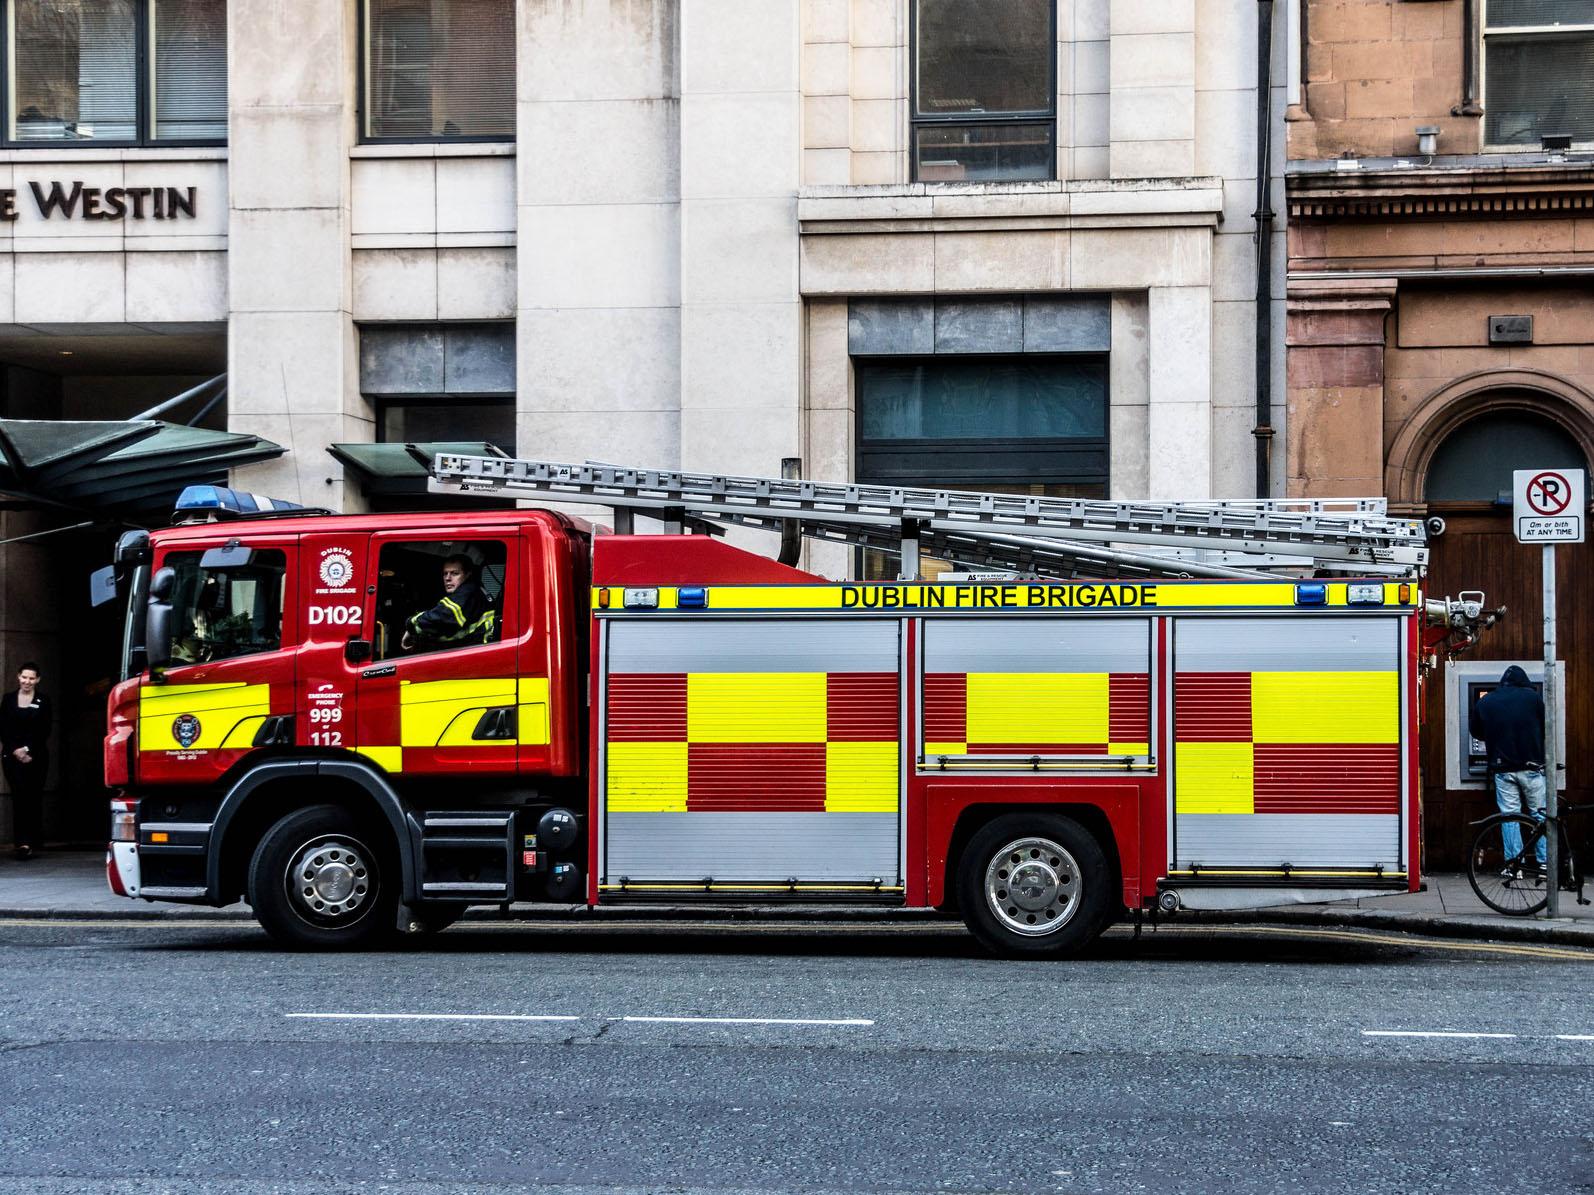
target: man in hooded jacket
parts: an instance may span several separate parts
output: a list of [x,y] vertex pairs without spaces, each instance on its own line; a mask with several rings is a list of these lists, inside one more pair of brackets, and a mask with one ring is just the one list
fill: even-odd
[[[1544,708],[1542,699],[1522,668],[1513,664],[1504,671],[1499,687],[1481,699],[1474,707],[1469,720],[1470,733],[1486,744],[1498,808],[1503,814],[1526,810],[1534,819],[1543,821],[1546,802],[1546,784],[1544,772]],[[1503,826],[1503,846],[1508,863],[1522,853],[1520,828],[1513,822]],[[1537,840],[1536,855],[1541,870],[1546,862],[1547,835]]]

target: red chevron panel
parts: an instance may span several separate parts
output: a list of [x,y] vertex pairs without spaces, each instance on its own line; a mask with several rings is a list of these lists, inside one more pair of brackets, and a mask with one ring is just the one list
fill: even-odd
[[827,678],[827,737],[829,741],[896,741],[899,735],[899,706],[900,684],[897,673],[828,673]]
[[926,743],[954,743],[966,741],[967,674],[926,674],[924,679],[924,739]]
[[826,744],[698,744],[688,746],[688,812],[824,812],[826,790]]
[[1190,673],[1177,674],[1175,693],[1175,730],[1177,742],[1244,742],[1252,739],[1251,676],[1250,672]]
[[1150,683],[1148,674],[1115,674],[1109,674],[1109,741],[1119,743],[1145,743],[1149,741],[1150,727]]
[[1256,744],[1254,750],[1254,808],[1256,813],[1300,813],[1397,814],[1400,809],[1401,755],[1399,744],[1341,745]]
[[687,737],[687,678],[685,674],[610,674],[607,683],[607,739],[613,742],[635,742],[684,741]]

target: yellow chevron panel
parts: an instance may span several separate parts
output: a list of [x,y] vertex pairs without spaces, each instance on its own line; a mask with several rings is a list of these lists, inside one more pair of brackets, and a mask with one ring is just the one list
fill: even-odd
[[924,747],[925,756],[934,756],[943,755],[950,756],[967,754],[967,744],[963,742],[949,743],[939,743],[927,742]]
[[397,746],[362,746],[354,749],[360,754],[366,757],[386,771],[392,773],[402,772],[402,748]]
[[606,801],[609,812],[683,812],[687,811],[688,744],[679,742],[610,742],[607,747]]
[[1176,743],[1175,795],[1177,812],[1184,814],[1250,814],[1254,812],[1254,765],[1252,744],[1244,742],[1201,743]]
[[967,682],[966,736],[970,743],[1104,743],[1108,740],[1109,678],[1107,673],[968,673]]
[[247,748],[253,747],[253,739],[268,718],[264,715],[241,719],[231,730],[221,744],[222,749]]
[[[470,738],[482,711],[489,708],[516,704],[517,684],[515,678],[469,678],[423,682],[405,682],[400,686],[401,747],[431,747],[441,745],[491,745]],[[475,717],[460,717],[472,713]]]
[[1258,672],[1252,674],[1252,735],[1254,742],[1275,744],[1394,743],[1399,741],[1399,675],[1393,671]]
[[827,740],[827,679],[825,673],[693,673],[688,675],[688,740],[695,743],[819,743]]
[[826,812],[892,813],[897,811],[899,790],[898,747],[897,742],[829,742],[826,746]]
[[518,680],[518,716],[517,720],[518,744],[530,746],[547,745],[550,741],[549,713],[550,683],[548,678],[523,678]]
[[[270,686],[266,684],[214,684],[145,686],[140,690],[139,743],[141,750],[207,750],[221,747],[245,719],[262,718],[270,714]],[[172,734],[173,720],[184,714],[194,715],[200,721],[200,735],[186,748]]]
[[1145,756],[1149,754],[1149,744],[1143,742],[1139,743],[1108,743],[1107,754],[1113,756]]

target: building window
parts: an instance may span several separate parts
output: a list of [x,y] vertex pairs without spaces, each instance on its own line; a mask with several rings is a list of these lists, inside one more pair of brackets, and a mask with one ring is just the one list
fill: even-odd
[[[898,357],[854,360],[857,407],[857,481],[865,483],[986,491],[1063,498],[1107,498],[1109,466],[1107,359],[1105,354],[1054,355],[1025,354],[1009,356]],[[861,571],[866,580],[896,576],[896,559],[870,550],[862,554]],[[926,576],[945,572],[947,564],[926,560]]]
[[227,128],[225,0],[6,0],[5,9],[9,67],[5,94],[7,143],[26,146],[89,142],[103,145],[224,144]]
[[515,407],[513,398],[450,399],[444,396],[385,400],[380,405],[379,443],[437,443],[480,442],[490,444],[512,456],[515,451]]
[[515,133],[515,48],[514,5],[506,0],[364,0],[364,138],[372,141],[509,140]]
[[1056,51],[1055,0],[1006,0],[994,6],[987,0],[916,0],[914,7],[914,60],[912,108],[913,171],[917,181],[1047,180],[1055,177]]
[[1545,137],[1570,136],[1572,146],[1594,145],[1594,5],[1587,0],[1486,0],[1484,36],[1485,143],[1491,147],[1540,148]]

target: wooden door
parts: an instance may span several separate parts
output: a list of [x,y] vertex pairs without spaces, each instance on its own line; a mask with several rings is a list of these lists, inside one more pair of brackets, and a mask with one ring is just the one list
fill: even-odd
[[[1431,540],[1430,573],[1425,588],[1430,597],[1454,596],[1463,590],[1484,590],[1489,606],[1506,605],[1506,619],[1486,633],[1465,660],[1542,660],[1542,548],[1519,545],[1514,536],[1509,511],[1449,510],[1435,503],[1429,511],[1447,519],[1446,532]],[[1594,802],[1594,769],[1589,765],[1594,746],[1594,672],[1587,655],[1594,646],[1594,602],[1590,601],[1594,544],[1560,545],[1557,550],[1558,656],[1564,662],[1567,687],[1563,802]],[[1427,677],[1422,751],[1424,871],[1464,870],[1466,852],[1472,833],[1466,824],[1495,811],[1492,794],[1481,790],[1445,790],[1445,695],[1442,668]],[[1570,826],[1581,857],[1593,858],[1594,835],[1587,820]]]

